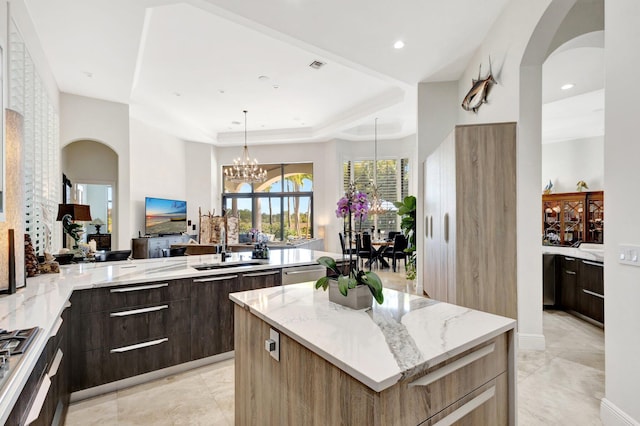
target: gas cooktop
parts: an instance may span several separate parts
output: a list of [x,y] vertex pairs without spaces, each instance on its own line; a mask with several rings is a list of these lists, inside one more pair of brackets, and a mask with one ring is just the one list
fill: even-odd
[[4,394],[4,388],[7,381],[8,381],[16,367],[20,364],[23,354],[27,351],[40,329],[37,327],[27,329],[11,331],[0,329],[0,392]]
[[40,329],[37,327],[27,329],[11,331],[0,329],[0,352],[7,349],[10,351],[9,356],[18,354],[22,354],[26,351],[39,330]]

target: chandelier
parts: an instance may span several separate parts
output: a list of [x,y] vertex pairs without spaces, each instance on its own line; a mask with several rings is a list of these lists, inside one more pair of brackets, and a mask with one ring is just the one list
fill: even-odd
[[378,118],[375,118],[374,131],[374,158],[373,175],[373,179],[371,197],[371,203],[369,213],[376,215],[382,214],[387,211],[382,204],[383,200],[379,193],[379,188],[377,184],[377,122]]
[[225,179],[231,182],[260,183],[265,181],[267,176],[267,172],[259,166],[257,159],[250,160],[247,144],[247,110],[244,110],[245,119],[244,140],[244,145],[242,155],[234,160],[234,165],[227,168],[224,170]]

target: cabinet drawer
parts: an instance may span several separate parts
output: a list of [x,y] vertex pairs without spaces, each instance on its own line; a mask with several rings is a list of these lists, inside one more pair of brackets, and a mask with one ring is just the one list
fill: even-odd
[[509,424],[508,404],[508,389],[507,374],[503,373],[495,379],[484,385],[440,412],[421,424],[425,426],[438,425],[474,426],[481,425],[489,425],[500,426]]
[[410,377],[392,388],[382,392],[397,393],[397,395],[386,395],[387,400],[399,405],[390,411],[398,410],[397,414],[389,417],[403,417],[401,424],[419,424],[463,397],[506,371],[508,367],[507,352],[507,335],[503,334],[488,342],[478,346],[442,364],[435,366],[420,376]]
[[73,391],[85,389],[144,373],[186,362],[190,360],[190,342],[188,333],[180,333],[176,335],[169,335],[141,342],[137,345],[114,346],[80,353],[74,360],[74,367],[71,371],[73,387]]
[[190,332],[190,299],[184,299],[163,304],[115,310],[103,313],[104,322],[108,322],[108,336],[106,345],[113,347],[132,344],[162,336],[173,335]]
[[109,381],[118,380],[186,362],[190,360],[190,333],[179,333],[141,342],[135,345],[113,347],[103,350],[104,362],[104,368],[110,368]]
[[173,280],[135,284],[131,285],[100,289],[100,299],[104,299],[104,310],[121,308],[153,305],[168,301],[189,298],[189,279],[185,280]]

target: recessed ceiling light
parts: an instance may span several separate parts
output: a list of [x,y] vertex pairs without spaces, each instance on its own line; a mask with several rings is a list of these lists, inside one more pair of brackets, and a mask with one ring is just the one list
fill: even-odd
[[91,72],[85,71],[84,73],[86,77],[91,78],[93,77],[93,73]]
[[238,121],[232,121],[231,124],[234,125],[239,125],[242,123]]
[[261,75],[257,78],[260,80],[268,80],[269,78],[269,77],[265,75]]
[[561,86],[561,90],[568,90],[574,87],[576,85],[573,83],[567,83]]
[[225,92],[225,90],[221,89],[220,89],[217,91],[221,94],[224,94]]
[[176,97],[180,97],[181,95],[182,94],[178,92],[174,92],[174,94]]
[[279,89],[279,85],[273,85],[273,87],[272,85],[273,89]]
[[403,41],[401,40],[399,40],[395,42],[393,46],[396,49],[402,49],[405,45]]

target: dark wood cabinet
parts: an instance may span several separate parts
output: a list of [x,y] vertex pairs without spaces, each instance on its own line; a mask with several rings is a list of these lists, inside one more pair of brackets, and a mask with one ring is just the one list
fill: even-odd
[[[70,393],[68,375],[70,367],[69,362],[69,355],[67,350],[68,332],[68,308],[63,313],[39,358],[13,408],[6,423],[8,425],[21,425],[25,424],[38,425],[64,424],[69,401]],[[35,396],[41,392],[45,395],[44,399],[38,401]]]
[[239,274],[230,274],[219,276],[194,278],[191,290],[191,341],[192,359],[198,359],[234,350],[233,304],[229,298],[230,293],[250,290],[281,285],[281,269],[251,272]]
[[87,234],[87,243],[94,239],[96,242],[96,250],[102,250],[111,251],[111,234]]
[[231,301],[229,299],[229,294],[240,289],[240,274],[226,274],[217,276],[194,278],[191,290],[191,353],[192,359],[199,359],[233,350],[233,326]]
[[578,303],[578,312],[599,323],[604,324],[604,285],[603,264],[599,262],[595,262],[586,260],[580,260],[579,267],[577,295]]
[[74,340],[72,352],[75,366],[71,378],[71,389],[75,391],[92,387],[185,362],[190,361],[190,278],[77,291],[72,295]]
[[229,298],[229,293],[281,285],[281,268],[263,271],[237,273],[144,283],[75,291],[71,297],[72,311],[71,332],[74,337],[71,350],[74,366],[71,375],[71,391],[77,391],[193,360],[232,351],[234,346],[233,304]]
[[557,256],[553,254],[543,254],[543,306],[548,307],[553,307],[560,303],[557,282],[557,273],[558,269],[556,264],[557,262]]
[[557,285],[560,295],[560,307],[583,318],[604,326],[604,286],[603,263],[561,255],[555,255],[557,270]]
[[544,243],[551,245],[571,245],[578,242],[603,243],[604,211],[604,198],[603,191],[548,194],[542,195],[542,211],[543,219],[542,230]]
[[182,235],[174,235],[172,236],[136,238],[132,239],[132,258],[136,259],[155,258],[163,257],[163,249],[170,249],[172,244],[178,244],[187,243],[190,237]]
[[563,308],[569,310],[576,310],[577,306],[577,297],[576,299],[577,284],[578,262],[576,258],[565,256],[560,256],[560,277],[561,281],[560,286],[560,300]]

